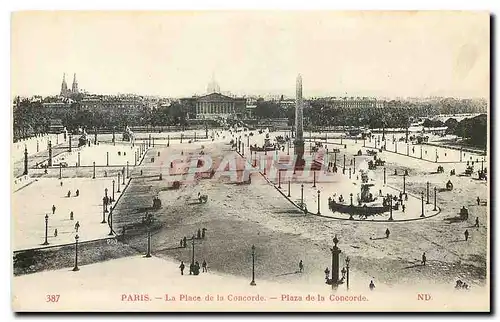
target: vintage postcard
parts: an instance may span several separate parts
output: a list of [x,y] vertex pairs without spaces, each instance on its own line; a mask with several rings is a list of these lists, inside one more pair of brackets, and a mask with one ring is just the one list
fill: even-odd
[[12,116],[11,187],[12,309],[17,312],[176,312],[180,311],[319,312],[490,312],[490,302],[490,102],[490,14],[486,12],[446,11],[184,11],[90,12],[35,11],[11,13]]

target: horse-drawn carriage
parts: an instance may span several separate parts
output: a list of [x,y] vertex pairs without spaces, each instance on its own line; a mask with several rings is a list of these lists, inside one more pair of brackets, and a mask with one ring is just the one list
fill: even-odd
[[383,166],[385,165],[385,161],[384,161],[379,158],[375,160],[375,166]]
[[441,165],[437,167],[437,173],[444,173],[444,170],[443,165],[442,167]]
[[470,176],[471,176],[474,171],[474,170],[473,166],[467,166],[467,167],[465,171],[465,175]]
[[205,194],[202,195],[199,191],[198,195],[198,199],[200,203],[206,203],[208,200],[208,196]]
[[478,179],[481,180],[487,180],[487,170],[485,169],[481,170],[479,170],[478,173]]
[[367,154],[371,156],[376,156],[378,152],[374,150],[367,150]]

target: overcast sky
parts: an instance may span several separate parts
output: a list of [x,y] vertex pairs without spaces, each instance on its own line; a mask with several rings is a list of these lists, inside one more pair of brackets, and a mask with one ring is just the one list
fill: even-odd
[[489,17],[487,13],[401,12],[397,13],[367,12],[149,12],[92,13],[87,12],[33,12],[12,14],[12,95],[53,95],[59,93],[63,72],[70,88],[74,72],[76,72],[80,87],[94,93],[132,93],[178,97],[204,93],[213,73],[222,90],[240,94],[263,94],[267,93],[293,95],[296,75],[302,73],[305,97],[322,95],[377,96],[391,97],[428,96],[489,97]]

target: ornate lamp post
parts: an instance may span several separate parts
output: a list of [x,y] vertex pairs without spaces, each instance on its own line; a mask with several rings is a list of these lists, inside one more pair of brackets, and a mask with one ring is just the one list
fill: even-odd
[[317,206],[318,208],[317,213],[318,215],[322,214],[320,212],[320,190],[318,190],[317,193],[317,200],[318,204]]
[[75,263],[74,267],[72,271],[79,271],[78,262],[78,241],[79,237],[77,233],[75,236]]
[[255,247],[253,244],[251,249],[252,251],[252,280],[250,284],[252,286],[256,286],[255,277]]
[[45,240],[43,244],[41,245],[46,245],[50,244],[48,242],[48,219],[49,217],[47,213],[45,216]]
[[337,288],[339,283],[339,275],[338,277],[339,271],[339,255],[342,251],[337,247],[338,241],[336,234],[333,240],[334,245],[331,249],[332,255],[332,276],[331,281],[332,289]]

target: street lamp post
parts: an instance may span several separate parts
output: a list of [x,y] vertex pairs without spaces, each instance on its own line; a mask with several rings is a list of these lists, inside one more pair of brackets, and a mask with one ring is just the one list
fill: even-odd
[[391,195],[389,195],[390,201],[390,216],[388,220],[391,221],[393,221],[393,215],[392,217],[393,213],[392,202],[393,198],[392,200],[393,196]]
[[79,271],[78,262],[78,241],[79,237],[77,233],[75,236],[75,263],[74,267],[72,271]]
[[278,169],[278,188],[281,189],[281,171],[282,170]]
[[126,172],[127,178],[131,177],[129,175],[129,161],[127,161],[126,164]]
[[[151,229],[152,215],[150,214],[146,214],[146,218],[147,232],[148,234],[147,239],[147,254],[144,256],[148,258],[151,257]],[[194,241],[193,242],[194,244]]]
[[92,179],[95,179],[95,160],[93,163],[93,175]]
[[288,181],[288,197],[291,197],[290,190],[291,183],[289,179]]
[[349,168],[349,179],[351,179],[351,172],[352,174],[351,168]]
[[421,195],[421,213],[420,217],[425,217],[424,210],[424,193],[422,190]]
[[45,240],[43,244],[41,245],[46,245],[50,244],[48,242],[48,219],[49,217],[47,213],[45,216]]
[[61,181],[62,177],[62,165],[60,162],[59,167],[59,171],[60,169],[59,174],[59,178]]
[[105,197],[103,197],[103,218],[101,222],[102,224],[106,223],[105,216],[106,211],[107,213],[107,198]]
[[433,211],[437,211],[437,187],[434,187],[434,207]]
[[112,183],[112,200],[110,201],[114,202],[115,200],[115,181],[113,178]]
[[194,267],[195,259],[195,237],[193,234],[192,239],[192,259],[191,263],[192,267]]
[[304,186],[305,185],[301,184],[301,207],[303,210],[304,206],[304,201],[303,194]]
[[318,207],[317,213],[318,215],[322,214],[320,212],[320,190],[318,190],[317,193],[317,200],[318,204],[317,208]]
[[430,183],[431,182],[427,181],[426,186],[426,204],[430,204],[429,197]]
[[383,170],[383,174],[384,186],[386,183],[386,169],[384,166]]
[[316,186],[316,171],[313,171],[313,188],[317,187]]
[[256,286],[255,277],[255,247],[253,244],[251,249],[252,251],[252,280],[250,284],[252,286]]
[[118,176],[117,187],[117,192],[120,193],[120,172],[118,172]]
[[346,257],[345,261],[346,265],[346,282],[347,290],[349,290],[349,270],[350,272],[349,265],[350,261],[349,257]]
[[343,161],[343,174],[345,174],[345,170],[346,160],[346,156],[344,153],[343,159],[344,163]]
[[404,172],[403,177],[403,194],[406,194],[406,172]]

